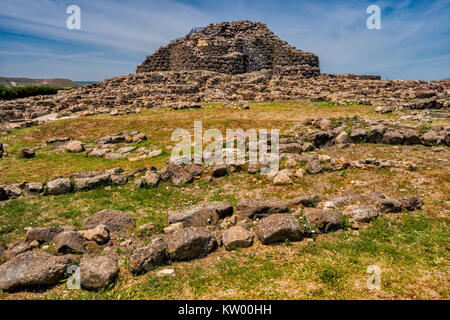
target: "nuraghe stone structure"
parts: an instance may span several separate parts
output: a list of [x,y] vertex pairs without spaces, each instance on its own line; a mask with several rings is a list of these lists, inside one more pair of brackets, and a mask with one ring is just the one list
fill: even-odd
[[314,54],[296,49],[278,37],[261,22],[241,21],[228,23],[211,24],[199,32],[188,34],[184,39],[175,41],[166,46],[159,49],[152,55],[148,56],[144,62],[137,69],[137,73],[159,71],[207,70],[227,74],[239,74],[268,69],[273,70],[274,74],[289,75],[302,75],[306,77],[317,76],[320,72],[318,57]]
[[448,111],[450,91],[450,80],[429,81],[382,80],[377,76],[344,74],[338,75],[320,73],[318,57],[313,54],[296,49],[274,35],[264,24],[246,21],[213,24],[159,49],[145,60],[137,69],[137,73],[105,80],[96,84],[68,91],[64,91],[52,96],[40,96],[8,101],[0,101],[0,127],[7,130],[31,125],[66,116],[92,115],[102,113],[119,114],[129,112],[137,112],[141,108],[170,105],[187,102],[239,101],[244,100],[260,101],[309,99],[314,100],[327,100],[338,104],[355,103],[374,105],[389,109],[425,109],[444,108]]

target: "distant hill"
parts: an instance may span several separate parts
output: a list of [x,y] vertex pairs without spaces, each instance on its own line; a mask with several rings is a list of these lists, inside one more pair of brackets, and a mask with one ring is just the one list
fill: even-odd
[[80,85],[69,79],[60,79],[56,78],[52,79],[38,79],[20,78],[0,77],[0,84],[8,88],[20,87],[27,86],[44,86],[51,87],[66,88],[77,87]]

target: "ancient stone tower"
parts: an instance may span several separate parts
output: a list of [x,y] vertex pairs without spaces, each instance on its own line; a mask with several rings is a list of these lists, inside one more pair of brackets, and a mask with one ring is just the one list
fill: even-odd
[[274,74],[283,75],[301,75],[305,77],[311,77],[319,75],[320,71],[318,57],[312,53],[299,50],[279,38],[263,23],[247,21],[228,22],[211,24],[205,28],[187,35],[183,39],[175,41],[164,47],[159,48],[153,55],[148,56],[144,62],[137,67],[137,73],[157,71],[206,70],[229,74],[239,74],[266,69],[272,70]]

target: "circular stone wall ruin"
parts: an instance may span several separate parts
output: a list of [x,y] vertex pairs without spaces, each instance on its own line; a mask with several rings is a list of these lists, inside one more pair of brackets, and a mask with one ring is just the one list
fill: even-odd
[[264,24],[260,22],[243,21],[227,22],[216,24],[211,24],[200,31],[188,34],[184,39],[174,41],[168,45],[159,49],[153,54],[147,57],[145,61],[137,67],[137,72],[196,70],[206,70],[229,74],[239,74],[268,69],[273,70],[274,74],[289,75],[302,75],[306,77],[312,77],[320,74],[319,61],[318,57],[312,53],[299,50],[279,38]]

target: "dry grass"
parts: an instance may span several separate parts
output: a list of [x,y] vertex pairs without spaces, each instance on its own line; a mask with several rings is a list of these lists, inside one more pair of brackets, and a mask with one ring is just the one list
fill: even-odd
[[[398,198],[406,194],[423,195],[425,204],[421,212],[393,214],[364,227],[357,235],[351,229],[320,236],[317,240],[268,246],[263,246],[257,242],[249,248],[229,253],[222,248],[205,258],[188,262],[178,262],[171,265],[176,271],[176,277],[162,278],[156,276],[157,269],[137,278],[127,271],[125,259],[121,268],[120,279],[113,287],[99,292],[68,291],[63,284],[45,292],[25,292],[0,295],[4,299],[279,299],[449,299],[448,227],[450,207],[450,172],[448,164],[448,148],[438,153],[425,146],[393,146],[360,144],[342,150],[335,147],[323,148],[319,153],[354,160],[371,158],[414,161],[419,168],[415,173],[402,168],[361,170],[357,169],[306,176],[287,186],[274,186],[262,176],[236,172],[207,184],[202,179],[183,187],[176,187],[169,182],[152,189],[134,191],[131,185],[53,197],[40,196],[13,200],[0,208],[0,241],[8,243],[24,237],[26,227],[61,224],[72,224],[78,227],[83,219],[101,209],[110,208],[124,211],[134,216],[140,225],[164,216],[169,209],[182,207],[188,204],[214,200],[227,200],[234,204],[241,198],[271,196],[289,199],[305,193],[320,195],[326,200],[353,192],[377,191]],[[10,157],[0,160],[0,182],[38,181],[52,177],[87,170],[98,170],[119,166],[129,170],[142,166],[156,165],[161,168],[168,155],[138,163],[87,158],[53,150],[47,146],[37,150],[37,158],[28,160],[18,160],[17,155],[18,148],[41,146],[47,138],[58,136],[71,136],[89,143],[102,136],[128,130],[140,130],[150,137],[145,146],[165,149],[175,128],[193,129],[193,120],[202,120],[204,129],[217,128],[225,132],[225,128],[289,128],[305,118],[314,117],[351,117],[355,114],[372,118],[385,117],[374,113],[374,107],[360,106],[335,107],[319,103],[294,102],[250,103],[250,110],[235,110],[214,106],[196,110],[171,111],[165,110],[147,110],[141,114],[116,117],[105,115],[54,122],[39,127],[20,130],[9,134],[3,142],[10,144]],[[367,290],[367,266],[377,264],[382,270],[382,291]],[[350,182],[358,180],[364,182],[362,187]]]

